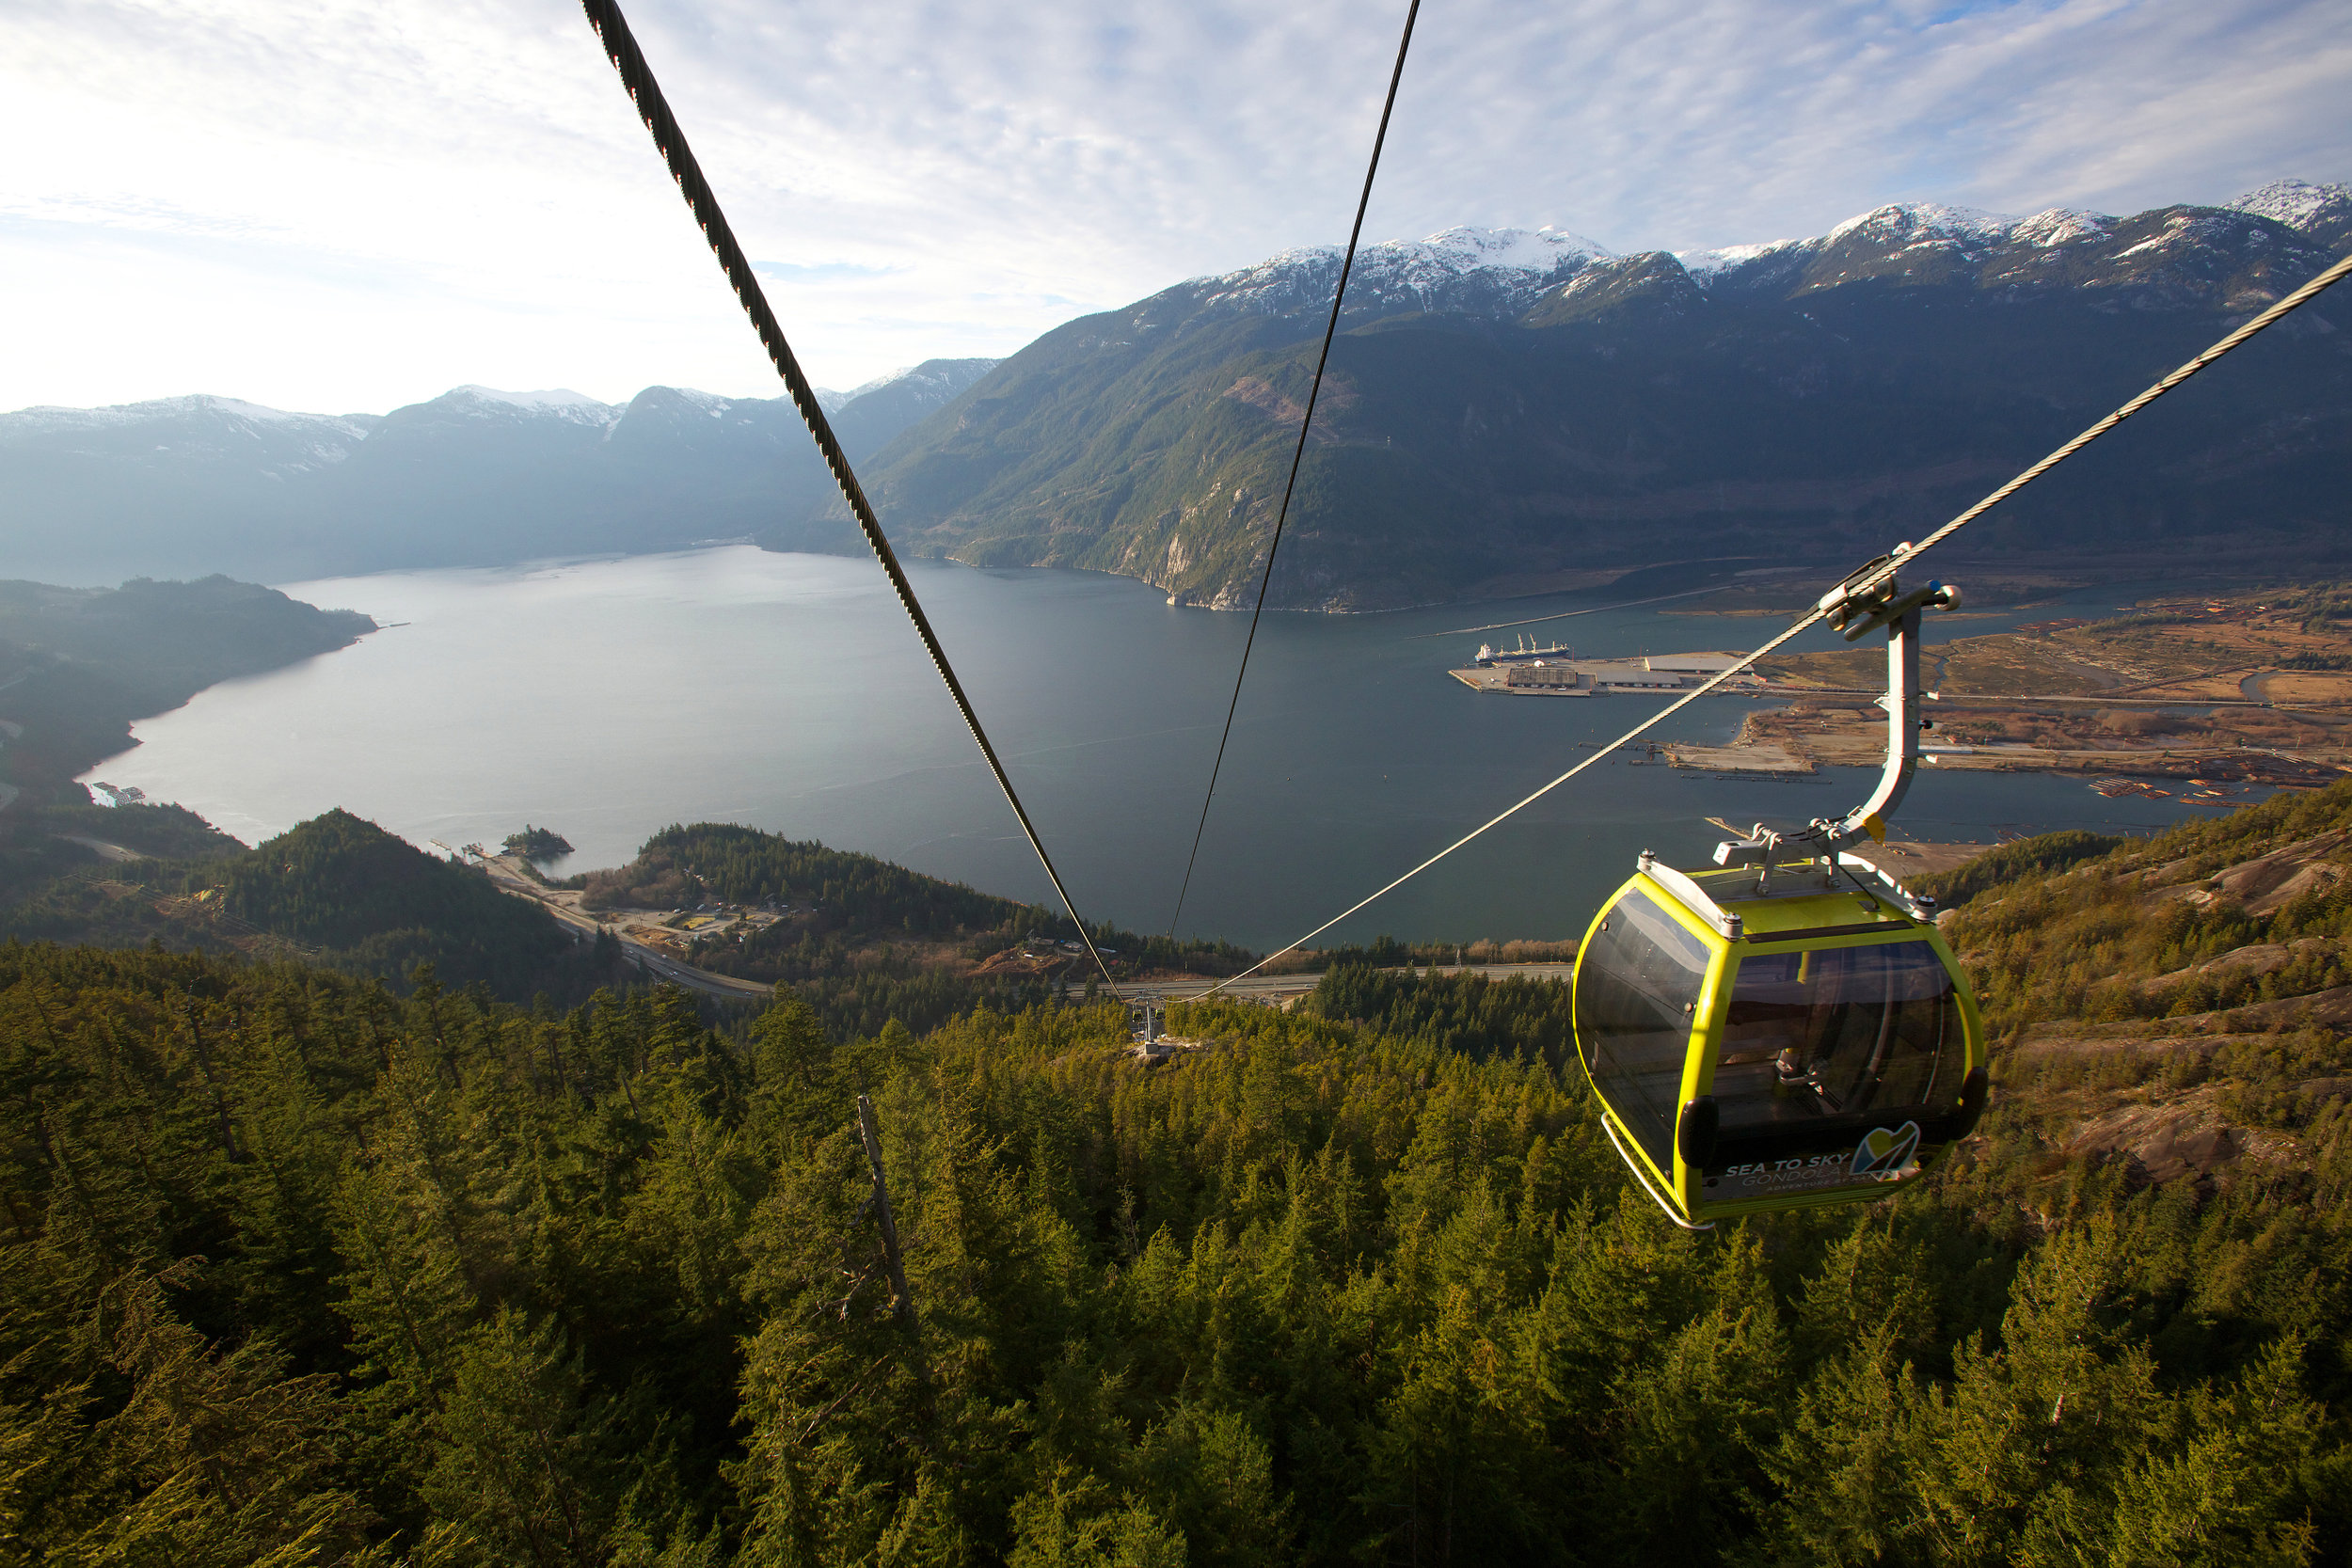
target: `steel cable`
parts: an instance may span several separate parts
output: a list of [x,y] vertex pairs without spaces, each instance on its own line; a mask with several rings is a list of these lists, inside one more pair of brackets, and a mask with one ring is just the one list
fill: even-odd
[[1399,46],[1311,383],[1260,584],[1222,733],[1168,934],[1172,942],[1185,901],[1228,744],[1269,584],[1339,321],[1345,293],[1411,40],[1420,0],[1410,0]]
[[[1856,598],[1893,578],[1898,571],[2137,412],[2352,273],[2352,254],[2345,255],[2319,274],[1926,536],[1918,544],[1852,575],[1841,584]],[[1768,641],[1670,704],[1613,742],[1364,898],[1259,962],[1200,993],[1209,996],[1311,941],[1422,873],[1588,768],[1620,746],[1637,738],[1689,704],[1707,695],[1828,615],[1818,604]]]
[[1055,889],[1106,983],[1116,986],[962,686],[957,676],[771,309],[614,0],[582,0],[583,8],[790,395],[851,511]]

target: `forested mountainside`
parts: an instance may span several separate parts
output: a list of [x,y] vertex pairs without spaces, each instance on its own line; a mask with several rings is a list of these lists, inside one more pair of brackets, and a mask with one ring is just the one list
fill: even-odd
[[132,721],[174,708],[216,681],[262,672],[348,645],[376,627],[371,617],[347,610],[322,610],[265,587],[215,575],[190,582],[133,579],[115,589],[71,589],[26,581],[0,581],[0,905],[92,853],[63,835],[103,839],[140,852],[182,857],[234,851],[244,847],[177,807],[142,807],[110,811],[95,806],[74,777],[129,746]]
[[37,887],[0,911],[0,936],[124,946],[146,944],[270,959],[297,958],[323,968],[406,986],[421,968],[450,988],[480,986],[485,993],[519,1003],[541,997],[574,1003],[633,974],[612,940],[583,943],[539,906],[500,892],[482,871],[427,854],[373,824],[337,808],[248,850],[195,859],[162,858],[88,867]]
[[[787,549],[862,549],[854,529],[822,516],[833,483],[789,399],[729,399],[683,388],[650,387],[621,406],[567,392],[511,393],[466,386],[383,416],[292,414],[221,397],[195,396],[102,409],[33,408],[0,415],[0,551],[14,570],[82,581],[225,571],[285,581],[399,567],[494,564],[600,552],[644,552],[764,532]],[[828,403],[844,447],[858,460],[973,383],[993,360],[931,360]]]
[[[1560,572],[1737,556],[1851,564],[1945,519],[2352,246],[2352,192],[2282,182],[2228,208],[2169,206],[2124,218],[2058,211],[2018,221],[1927,206],[1883,208],[1820,238],[1678,259],[1662,252],[1614,258],[1569,236],[1453,234],[1371,249],[1354,284],[1271,593],[1283,607],[1366,609],[1518,591]],[[1252,587],[1279,499],[1340,258],[1319,249],[1184,285],[1049,332],[870,460],[866,485],[905,546],[982,564],[1069,564],[1145,578],[1183,602],[1230,606]],[[2126,544],[2143,560],[2336,560],[2340,493],[2352,457],[2352,348],[2340,302],[2326,301],[1978,526],[1967,549],[2007,558],[2081,558]]]
[[111,680],[134,701],[169,706],[218,680],[257,673],[346,645],[376,627],[373,618],[351,610],[316,608],[267,587],[215,574],[195,581],[129,580],[113,589],[72,589],[22,580],[0,582],[0,636],[24,657],[40,656]]
[[583,906],[665,908],[714,899],[741,903],[777,902],[817,904],[834,912],[836,926],[863,934],[888,932],[949,939],[1014,923],[1029,907],[866,856],[739,826],[705,823],[670,826],[649,838],[628,866],[576,875],[564,884],[583,888]]
[[[248,850],[178,807],[84,808],[118,838],[146,836],[149,859],[95,863],[16,889],[0,907],[0,938],[240,955],[257,960],[294,959],[406,990],[416,975],[516,1003],[578,1004],[601,988],[640,983],[635,961],[612,931],[586,942],[537,903],[502,891],[479,868],[447,862],[338,808]],[[792,988],[836,1040],[876,1033],[891,1021],[926,1030],[983,1005],[1009,1010],[1090,989],[1091,969],[1074,942],[1064,916],[914,872],[876,858],[731,825],[666,828],[628,866],[568,879],[590,888],[587,910],[694,908],[707,902],[761,906],[774,920],[718,940],[689,932],[671,952],[715,974]],[[1226,942],[1136,937],[1108,929],[1096,934],[1125,974],[1152,969],[1231,974],[1256,956]],[[149,834],[120,833],[117,824],[145,824]],[[1024,942],[1054,955],[1030,962]]]
[[[1219,1004],[1172,1009],[1180,1047],[1156,1066],[1135,1057],[1120,1009],[1046,1006],[834,1042],[796,997],[735,1033],[712,1033],[675,991],[530,1012],[425,985],[410,995],[295,965],[40,945],[0,945],[0,1157],[12,1243],[0,1256],[0,1406],[10,1552],[31,1560],[588,1563],[2319,1563],[2351,1549],[2351,1060],[2325,1006],[2327,968],[2216,963],[2250,946],[2338,942],[2352,913],[2352,784],[2066,863],[2096,846],[2025,847],[1949,919],[1999,1028],[1994,1107],[1960,1156],[1900,1200],[1679,1233],[1626,1183],[1562,1051],[1557,987],[1335,971],[1296,1012]],[[2123,1110],[2190,1106],[2220,1134],[2141,1146],[2112,1135]],[[867,1091],[908,1292],[897,1301],[854,1101]],[[2300,1016],[2258,1011],[2314,984]]]
[[115,589],[76,590],[26,581],[0,581],[0,715],[23,729],[0,745],[0,774],[44,804],[62,793],[84,796],[66,781],[127,744],[129,721],[178,706],[196,692],[222,679],[262,672],[347,645],[376,627],[368,616],[345,610],[323,610],[268,588],[215,576],[189,583],[134,579]]
[[[1078,933],[1063,912],[990,895],[874,857],[738,825],[705,823],[667,828],[650,837],[628,865],[571,876],[561,885],[581,889],[583,909],[692,907],[706,901],[780,908],[785,917],[767,928],[717,941],[694,940],[687,955],[698,965],[738,977],[801,982],[884,968],[907,976],[963,958],[981,959],[1037,934],[1075,943]],[[1125,974],[1161,968],[1218,974],[1232,974],[1255,960],[1256,954],[1222,941],[1138,935],[1104,926],[1090,934]],[[962,993],[965,1008],[989,993]],[[1065,968],[1093,973],[1073,958]]]

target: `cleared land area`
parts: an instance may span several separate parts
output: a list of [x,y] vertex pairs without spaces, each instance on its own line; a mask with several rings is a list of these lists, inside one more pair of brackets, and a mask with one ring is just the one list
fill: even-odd
[[599,930],[610,930],[619,941],[626,955],[642,971],[723,1000],[753,1000],[772,996],[773,987],[716,974],[687,963],[688,946],[667,918],[628,911],[618,919],[581,909],[580,891],[548,886],[518,855],[503,854],[485,857],[480,863],[502,891],[540,903],[568,929],[592,937]]
[[[2315,787],[2352,768],[2352,584],[2157,599],[2109,620],[2057,619],[1931,648],[1922,677],[1941,698],[1927,708],[1935,724],[1921,739],[1935,767],[1967,769],[2068,771],[2110,776],[2118,792],[2166,787],[2129,781],[2179,780],[2201,803],[2234,804],[2232,785]],[[1788,702],[1750,715],[1729,747],[1675,747],[1671,757],[1680,766],[1773,773],[1870,763],[1884,755],[1884,714],[1869,701],[1884,685],[1884,652],[1872,645],[1849,651],[1777,657],[1758,667]]]

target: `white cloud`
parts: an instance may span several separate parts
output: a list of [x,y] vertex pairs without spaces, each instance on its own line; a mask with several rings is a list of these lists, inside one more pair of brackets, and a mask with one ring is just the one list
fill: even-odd
[[[770,396],[774,380],[577,8],[559,0],[270,3],[253,0],[0,0],[12,43],[0,64],[0,286],[13,306],[0,404],[113,402],[199,388],[326,411],[386,407],[464,383],[571,387],[616,400],[653,381]],[[816,380],[843,387],[924,356],[1007,353],[1061,319],[1345,231],[1402,8],[1353,0],[1136,4],[641,0],[630,19]],[[1454,0],[1425,8],[1367,234],[1412,236],[1459,223],[1564,226],[1618,248],[1708,246],[1813,232],[1886,199],[1931,198],[2008,211],[2220,199],[2274,176],[2352,176],[2352,10],[2332,0],[2060,0],[2003,5]]]

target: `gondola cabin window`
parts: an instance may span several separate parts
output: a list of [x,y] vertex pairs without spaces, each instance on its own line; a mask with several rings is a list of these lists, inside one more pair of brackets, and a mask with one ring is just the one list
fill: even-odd
[[1710,960],[1707,946],[1644,894],[1635,890],[1621,897],[1588,939],[1588,950],[1580,957],[1574,1005],[1579,1038],[1590,1053],[1587,1066],[1603,1098],[1661,1171],[1672,1170],[1674,1135],[1683,1073],[1698,1002]]
[[1874,1122],[1927,1112],[1947,1053],[1956,1063],[1963,1053],[1962,1015],[1951,977],[1929,942],[1915,942],[1837,947],[1749,957],[1740,961],[1711,1085],[1724,1132],[1817,1128],[1831,1118],[1866,1118]]

